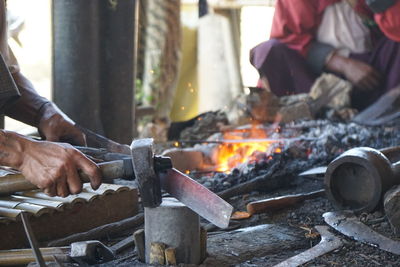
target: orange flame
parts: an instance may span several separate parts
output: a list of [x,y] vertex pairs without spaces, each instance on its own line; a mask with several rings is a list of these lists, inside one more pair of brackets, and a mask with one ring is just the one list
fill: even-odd
[[[217,170],[223,172],[229,173],[233,168],[254,158],[253,156],[254,152],[267,152],[268,149],[273,142],[261,140],[257,142],[229,143],[224,143],[218,146],[217,157]],[[246,132],[241,131],[239,135],[238,132],[228,132],[223,135],[224,140],[232,140],[255,139],[263,139],[267,138],[267,136],[264,129],[261,129],[254,125],[253,125],[251,129],[244,131]],[[276,153],[280,153],[281,151],[278,147],[275,151]]]

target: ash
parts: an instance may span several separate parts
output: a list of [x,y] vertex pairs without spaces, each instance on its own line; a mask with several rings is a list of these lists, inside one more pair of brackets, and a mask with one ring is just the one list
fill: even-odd
[[382,126],[368,127],[352,123],[343,123],[324,120],[318,120],[316,121],[305,121],[280,125],[278,129],[272,125],[265,125],[266,130],[270,129],[271,135],[268,137],[278,139],[287,138],[287,141],[272,144],[273,147],[268,149],[273,152],[278,146],[282,152],[273,154],[259,152],[255,155],[253,155],[255,159],[233,169],[229,174],[223,173],[217,173],[205,176],[191,175],[206,187],[215,192],[219,192],[227,189],[233,186],[250,180],[261,175],[274,176],[295,176],[301,172],[314,167],[326,165],[336,157],[345,151],[353,147],[366,146],[379,149],[386,147],[395,146],[400,143],[399,126]]

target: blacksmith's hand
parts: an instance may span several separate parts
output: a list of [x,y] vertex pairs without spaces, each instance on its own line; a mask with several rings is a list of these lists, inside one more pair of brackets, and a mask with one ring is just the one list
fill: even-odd
[[47,103],[43,108],[40,113],[40,118],[39,122],[38,127],[39,132],[42,138],[48,141],[59,142],[64,142],[69,143],[75,145],[86,146],[86,139],[84,134],[76,127],[74,122],[65,114],[52,103]]
[[345,68],[345,75],[348,80],[357,88],[367,90],[371,90],[378,89],[382,78],[380,73],[371,66],[363,62],[356,60],[352,59],[348,59],[348,62]]
[[343,75],[357,88],[363,90],[373,90],[378,89],[381,84],[382,78],[380,73],[371,66],[361,61],[349,58],[344,57],[336,53],[334,53],[329,59],[329,60],[325,66],[325,68],[329,70]]
[[97,165],[78,150],[68,144],[48,142],[49,141],[35,141],[30,140],[23,142],[23,152],[21,164],[16,168],[20,170],[27,180],[44,190],[44,192],[50,196],[58,196],[65,197],[71,194],[76,194],[81,192],[82,188],[82,183],[77,171],[81,171],[89,176],[92,188],[97,189],[101,183],[101,174]]

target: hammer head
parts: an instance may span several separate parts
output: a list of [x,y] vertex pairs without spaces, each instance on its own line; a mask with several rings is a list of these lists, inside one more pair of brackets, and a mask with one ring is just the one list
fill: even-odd
[[153,138],[146,138],[144,139],[134,140],[131,145],[132,164],[139,190],[143,206],[152,208],[160,205],[162,201],[161,189],[160,180],[157,175],[155,171],[154,165],[153,144]]
[[80,262],[84,262],[88,264],[95,264],[107,262],[115,259],[114,253],[110,249],[100,242],[96,240],[92,240],[88,241],[85,241],[72,243],[71,246],[70,257],[79,263]]
[[372,212],[379,204],[383,195],[389,188],[395,184],[395,180],[391,168],[391,163],[383,153],[375,149],[364,147],[350,149],[338,157],[329,164],[325,176],[325,185],[327,195],[334,205],[341,209],[349,209],[359,212]]

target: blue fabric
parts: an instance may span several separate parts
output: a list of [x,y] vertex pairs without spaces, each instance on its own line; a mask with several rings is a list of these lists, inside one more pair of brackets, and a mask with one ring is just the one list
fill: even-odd
[[310,45],[307,56],[307,61],[309,64],[313,72],[317,74],[321,74],[324,68],[326,61],[326,59],[330,53],[331,53],[335,50],[334,47],[330,46],[330,45],[319,42],[314,42]]
[[395,4],[395,0],[366,0],[366,3],[369,7],[374,13],[381,13],[385,11],[389,8]]

